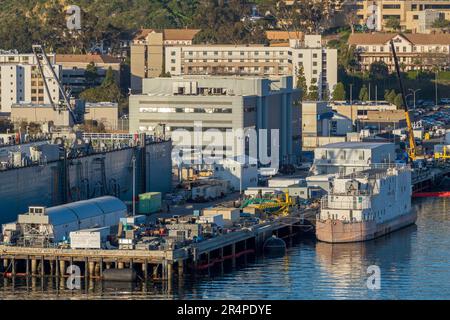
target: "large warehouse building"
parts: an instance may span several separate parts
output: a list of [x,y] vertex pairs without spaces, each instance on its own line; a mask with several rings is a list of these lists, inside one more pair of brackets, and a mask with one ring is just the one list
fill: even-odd
[[[40,207],[30,207],[29,212],[18,216],[18,221],[3,225],[3,233],[4,237],[12,230],[18,232],[18,239],[22,238],[29,242],[33,242],[32,237],[38,237],[52,240],[54,242],[59,242],[68,239],[70,232],[85,229],[99,227],[111,227],[119,224],[119,220],[127,215],[127,208],[125,204],[117,198],[110,196],[107,196],[98,198],[76,202],[50,208]],[[40,234],[35,234],[38,229]],[[30,229],[34,231],[29,233]]]

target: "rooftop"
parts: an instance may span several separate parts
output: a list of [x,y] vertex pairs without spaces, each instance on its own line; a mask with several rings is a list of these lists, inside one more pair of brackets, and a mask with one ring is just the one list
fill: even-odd
[[118,64],[122,62],[118,59],[114,57],[108,55],[90,54],[83,55],[57,54],[56,57],[56,62],[59,63],[65,63],[63,62],[72,63],[116,63]]
[[171,41],[190,41],[202,30],[196,29],[166,29],[162,30],[150,29],[141,29],[134,38],[134,41],[145,40],[148,35],[153,32],[162,32],[164,40]]
[[389,143],[377,143],[357,142],[341,142],[337,143],[334,143],[330,144],[320,147],[317,148],[319,149],[374,149],[391,144]]
[[416,45],[434,45],[438,44],[443,45],[450,45],[450,34],[423,34],[413,33],[409,34],[393,33],[356,33],[349,36],[348,45],[356,45],[385,44],[395,37],[399,36]]
[[304,38],[304,34],[303,32],[293,31],[266,31],[266,35],[267,39],[271,41],[275,40],[284,41],[292,39],[300,39],[300,40]]

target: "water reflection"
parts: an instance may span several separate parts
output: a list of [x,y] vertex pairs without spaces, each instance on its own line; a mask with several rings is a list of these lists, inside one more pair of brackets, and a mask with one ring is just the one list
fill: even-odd
[[[0,299],[235,299],[276,299],[280,300],[293,299],[450,299],[450,209],[450,199],[422,199],[414,202],[413,208],[418,212],[417,226],[408,227],[376,240],[362,243],[332,245],[304,239],[290,247],[286,256],[275,258],[266,257],[241,259],[239,269],[233,269],[231,265],[226,263],[223,268],[217,267],[202,275],[177,279],[173,283],[153,282],[129,284],[92,281],[82,282],[82,289],[75,291],[66,290],[65,279],[47,278],[42,280],[38,278],[20,279],[0,279]],[[366,283],[368,275],[366,270],[369,265],[378,265],[381,271],[381,290],[368,290]]]

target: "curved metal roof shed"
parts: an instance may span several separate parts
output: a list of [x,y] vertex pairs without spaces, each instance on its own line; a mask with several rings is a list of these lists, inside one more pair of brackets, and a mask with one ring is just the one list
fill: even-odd
[[54,240],[57,242],[69,237],[70,232],[88,228],[113,226],[119,224],[119,220],[127,215],[127,207],[122,201],[117,198],[110,196],[106,196],[104,197],[98,198],[71,203],[46,209],[46,214],[48,215],[50,224],[53,226]]

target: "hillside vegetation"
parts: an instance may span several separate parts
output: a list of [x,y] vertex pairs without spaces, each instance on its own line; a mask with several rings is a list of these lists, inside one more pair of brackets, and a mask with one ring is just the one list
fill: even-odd
[[[208,42],[217,42],[238,43],[248,41],[263,41],[265,37],[255,36],[256,32],[263,35],[262,28],[247,28],[241,23],[242,16],[251,11],[252,2],[240,0],[138,0],[20,0],[3,0],[0,15],[0,49],[16,49],[22,52],[30,52],[32,43],[44,43],[49,50],[67,53],[87,52],[90,48],[101,40],[108,42],[113,46],[118,44],[117,40],[127,34],[131,34],[142,27],[159,29],[166,28],[180,28],[189,27],[200,28],[205,30],[198,36]],[[66,5],[78,5],[82,11],[82,28],[80,32],[69,32],[66,26],[65,9]]]

